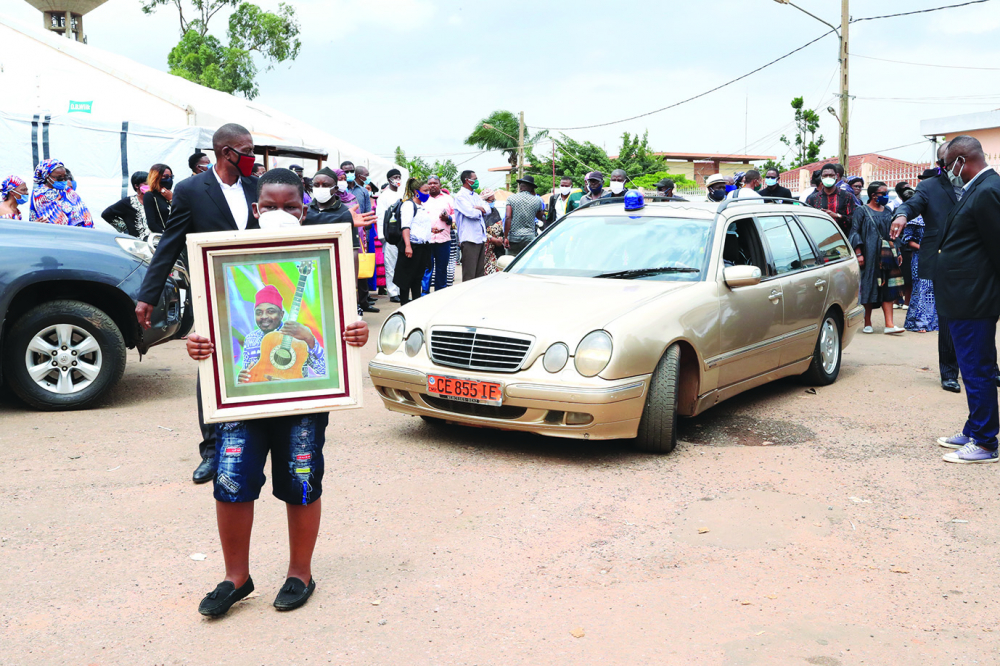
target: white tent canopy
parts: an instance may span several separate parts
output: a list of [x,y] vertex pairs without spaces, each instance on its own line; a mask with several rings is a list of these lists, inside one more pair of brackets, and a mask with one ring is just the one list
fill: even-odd
[[[102,209],[122,197],[131,172],[148,169],[153,163],[169,164],[179,179],[188,176],[187,157],[196,150],[210,148],[213,130],[231,121],[249,128],[257,145],[280,146],[316,155],[326,154],[334,165],[346,159],[369,167],[374,182],[384,181],[385,173],[395,166],[392,162],[266,106],[202,86],[81,43],[60,37],[43,29],[30,27],[0,15],[0,123],[0,179],[14,173],[29,181],[36,163],[47,156],[62,160],[71,169],[79,185],[78,191],[97,220]],[[280,157],[269,161],[270,167],[299,163],[306,167],[307,173],[319,163],[297,157]]]

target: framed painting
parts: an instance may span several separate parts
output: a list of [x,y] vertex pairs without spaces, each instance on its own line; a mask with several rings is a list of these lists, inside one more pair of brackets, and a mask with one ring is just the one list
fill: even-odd
[[195,333],[210,338],[216,350],[211,358],[200,362],[199,379],[206,423],[323,412],[362,406],[360,349],[345,344],[342,331],[357,317],[356,282],[350,229],[337,225],[284,230],[254,230],[190,234],[187,239]]

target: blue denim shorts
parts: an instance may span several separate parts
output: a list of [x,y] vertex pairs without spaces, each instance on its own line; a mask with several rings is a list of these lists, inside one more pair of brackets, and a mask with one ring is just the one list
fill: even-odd
[[222,423],[216,425],[217,445],[217,468],[214,484],[214,498],[222,502],[248,502],[258,499],[265,480],[264,468],[269,451],[271,455],[273,496],[289,504],[310,504],[321,496],[324,461],[322,452],[329,414],[324,413],[302,416],[291,416]]

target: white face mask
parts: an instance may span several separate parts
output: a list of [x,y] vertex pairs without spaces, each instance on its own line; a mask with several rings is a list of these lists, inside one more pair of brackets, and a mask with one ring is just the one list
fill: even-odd
[[625,187],[624,182],[618,181],[610,181],[610,189],[613,194],[619,194],[624,191]]
[[312,194],[314,199],[321,203],[327,203],[333,196],[333,189],[328,187],[314,187]]
[[260,214],[258,220],[260,228],[270,230],[299,227],[301,223],[301,219],[283,210],[271,210]]
[[559,189],[559,193],[563,196],[568,196],[571,192],[572,188],[570,187],[560,187]]
[[338,187],[339,191],[343,192],[347,192],[348,188],[350,184],[345,180],[343,181],[338,181]]
[[828,177],[822,179],[822,185],[827,188],[832,188],[836,183],[836,179]]

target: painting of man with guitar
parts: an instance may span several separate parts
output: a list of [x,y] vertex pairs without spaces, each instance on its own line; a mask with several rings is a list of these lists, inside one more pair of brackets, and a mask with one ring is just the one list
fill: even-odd
[[283,299],[277,288],[271,285],[266,285],[256,293],[254,313],[256,328],[247,335],[244,342],[241,367],[238,377],[239,383],[324,377],[328,374],[324,347],[308,327],[296,321],[305,284],[311,271],[312,263],[299,264],[299,280],[292,306],[287,317],[283,305]]

